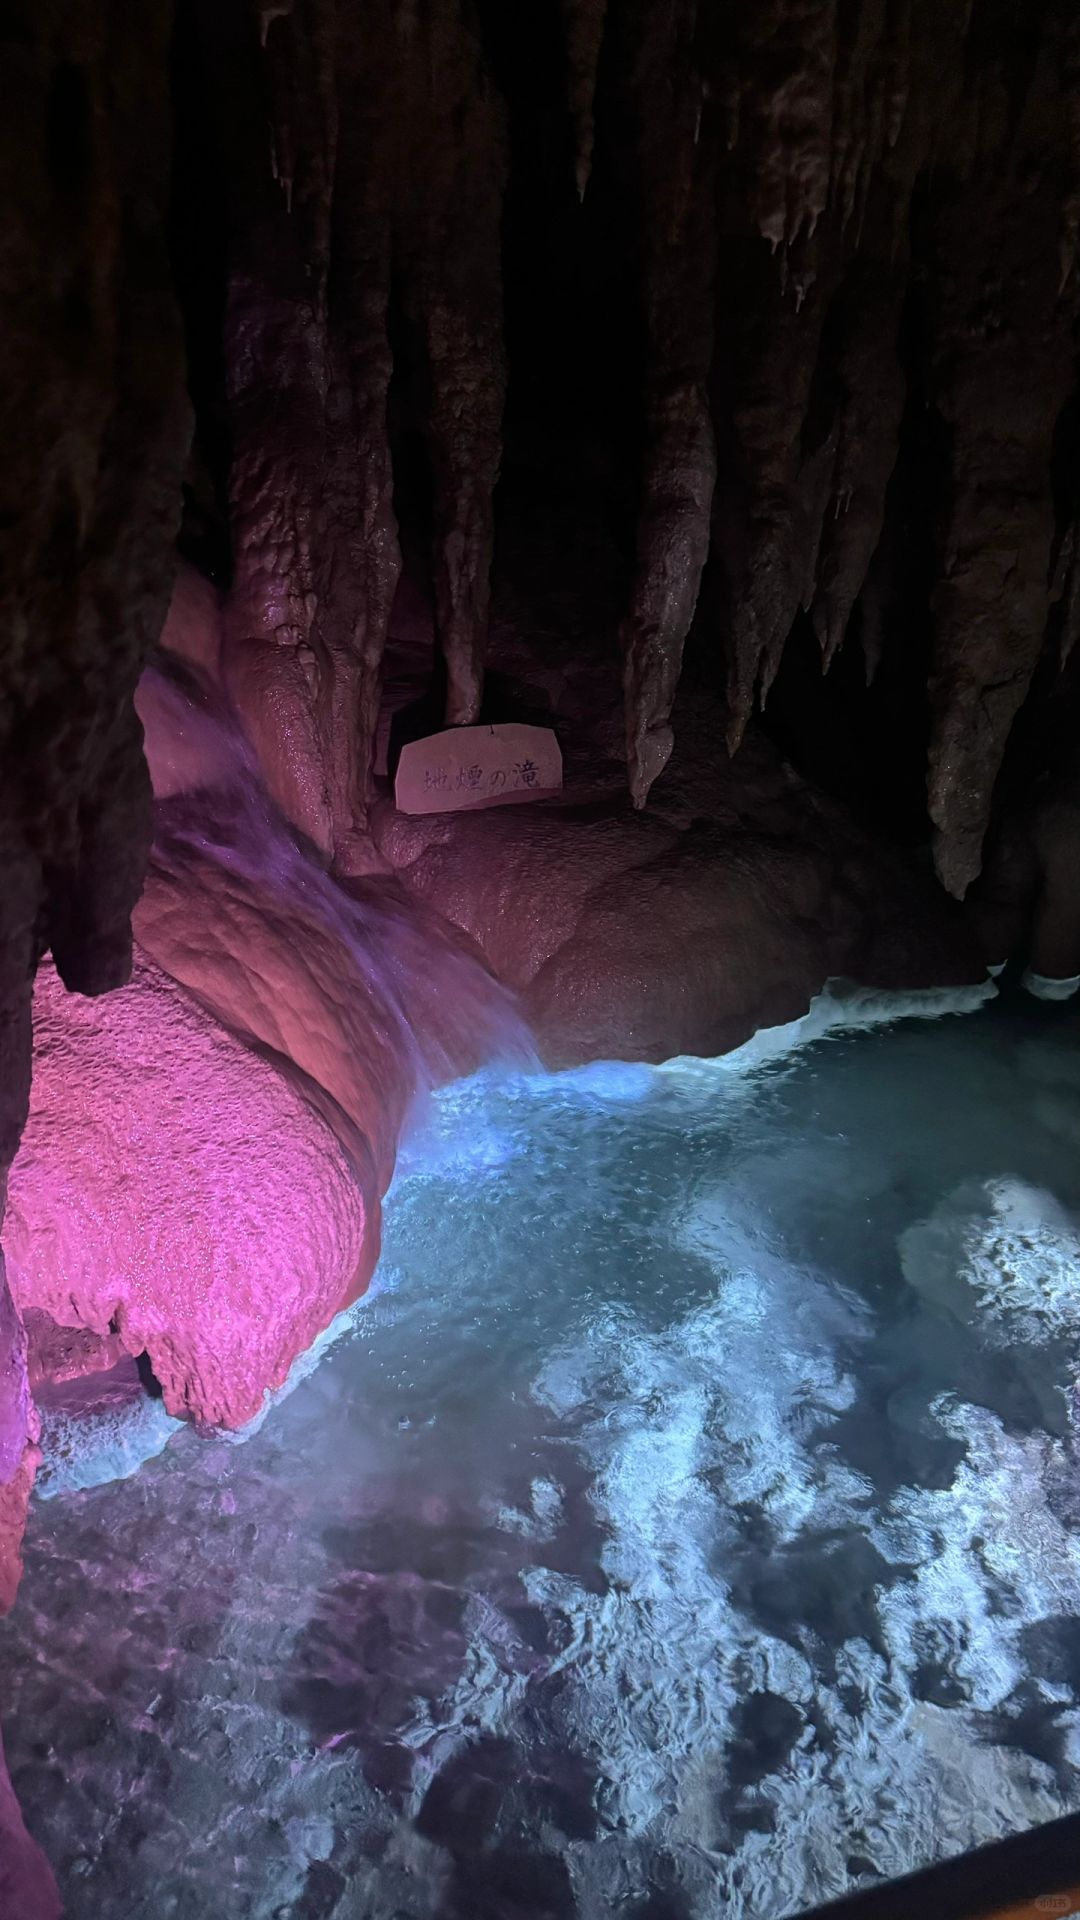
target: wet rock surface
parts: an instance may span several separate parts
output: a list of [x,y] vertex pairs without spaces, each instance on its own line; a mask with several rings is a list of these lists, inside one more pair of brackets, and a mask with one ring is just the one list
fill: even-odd
[[[984,971],[974,933],[919,859],[872,841],[845,811],[801,779],[756,726],[750,729],[737,757],[716,752],[726,708],[699,669],[688,670],[679,702],[674,750],[644,813],[629,804],[618,746],[618,688],[614,655],[583,668],[575,649],[574,624],[540,648],[504,600],[492,639],[490,667],[510,711],[533,712],[545,701],[565,759],[565,793],[526,808],[407,818],[381,797],[371,816],[374,844],[408,889],[472,937],[499,978],[514,987],[549,1064],[569,1064],[597,1058],[662,1060],[681,1053],[716,1054],[739,1045],[758,1029],[796,1018],[831,976],[897,989],[976,981]],[[403,645],[394,637],[388,657],[394,699],[406,711],[422,685],[423,655]],[[423,622],[414,618],[411,633],[422,642]]]

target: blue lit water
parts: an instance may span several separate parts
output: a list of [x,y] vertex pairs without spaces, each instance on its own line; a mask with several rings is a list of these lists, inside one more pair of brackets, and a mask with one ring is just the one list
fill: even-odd
[[73,1920],[766,1920],[1080,1806],[1080,1480],[1069,1394],[1080,1352],[1080,1021],[1067,1011],[1005,1002],[973,1016],[843,1034],[749,1071],[700,1062],[459,1085],[438,1097],[394,1184],[377,1287],[309,1373],[242,1444],[181,1433],[132,1478],[71,1493],[73,1435],[53,1432],[52,1497],[34,1505],[21,1598],[0,1633],[9,1764],[30,1825],[52,1858]]

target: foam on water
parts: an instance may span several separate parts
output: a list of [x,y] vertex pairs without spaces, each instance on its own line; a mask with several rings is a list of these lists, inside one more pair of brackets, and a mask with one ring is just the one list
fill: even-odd
[[57,1863],[72,1920],[203,1920],[228,1887],[230,1919],[451,1920],[775,1917],[1080,1807],[1080,1477],[1069,1404],[1080,1353],[1080,1175],[1074,1147],[1080,1084],[1061,1051],[1071,1015],[1001,1003],[968,1022],[861,1029],[739,1071],[708,1062],[464,1082],[438,1095],[390,1193],[380,1288],[340,1323],[241,1448],[183,1433],[136,1478],[37,1508],[20,1603],[0,1634],[14,1677],[8,1757],[30,1821]]
[[901,1238],[901,1262],[909,1282],[959,1315],[975,1318],[985,1331],[1011,1343],[1038,1342],[1056,1334],[1080,1353],[1080,1231],[1052,1194],[1013,1178],[968,1182],[946,1196],[928,1220],[914,1224]]
[[712,1061],[680,1056],[658,1070],[684,1079],[701,1076],[702,1071],[736,1079],[791,1055],[818,1040],[895,1024],[906,1019],[932,1020],[970,1014],[996,997],[998,989],[989,975],[984,981],[956,987],[912,990],[900,992],[864,987],[840,980],[830,980],[813,1000],[805,1016],[779,1026],[761,1029],[740,1047]]
[[42,1419],[41,1443],[42,1457],[34,1488],[39,1497],[49,1499],[127,1478],[164,1450],[173,1436],[181,1431],[184,1423],[169,1416],[160,1400],[145,1396],[128,1398],[107,1409],[46,1411]]

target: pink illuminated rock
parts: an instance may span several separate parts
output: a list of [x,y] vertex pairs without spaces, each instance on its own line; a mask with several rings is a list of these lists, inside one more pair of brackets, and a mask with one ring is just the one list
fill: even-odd
[[28,1442],[22,1460],[12,1476],[0,1484],[0,1614],[7,1612],[14,1603],[22,1573],[22,1545],[28,1507],[40,1455],[35,1443]]
[[462,932],[419,904],[389,875],[337,880],[314,861],[274,808],[231,714],[211,688],[191,686],[165,671],[146,672],[138,693],[155,792],[164,805],[145,887],[134,917],[135,938],[143,951],[230,1031],[300,1070],[306,1088],[326,1097],[320,1106],[361,1176],[371,1241],[375,1235],[379,1197],[389,1179],[399,1135],[411,1097],[424,1085],[471,1072],[497,1052],[520,1051],[521,1023],[512,999]]
[[13,1604],[21,1572],[21,1547],[27,1505],[33,1484],[37,1459],[36,1442],[40,1426],[30,1393],[25,1332],[5,1276],[5,1263],[0,1253],[0,1615]]
[[234,634],[228,639],[223,658],[223,678],[230,699],[241,718],[245,733],[276,806],[328,859],[333,849],[331,805],[315,713],[314,664],[310,649],[265,643]]
[[119,1332],[127,1352],[147,1353],[170,1412],[233,1428],[245,1423],[355,1288],[369,1260],[367,1217],[357,1180],[337,1138],[306,1099],[287,1062],[270,1064],[225,1032],[154,966],[141,959],[130,986],[100,1001],[65,995],[51,967],[39,975],[34,1008],[37,1046],[30,1118],[10,1180],[5,1239],[12,1291],[20,1309],[43,1308],[58,1324]]
[[521,1029],[511,995],[493,979],[469,941],[420,903],[409,899],[393,878],[348,882],[348,890],[307,866],[296,868],[293,890],[208,859],[178,858],[167,845],[158,846],[134,920],[138,945],[230,1030],[290,1062],[328,1098],[323,1111],[358,1170],[365,1196],[370,1244],[377,1242],[379,1199],[391,1176],[399,1137],[412,1096],[421,1086],[473,1072],[495,1053],[513,1051]]
[[119,1334],[111,1333],[103,1337],[85,1329],[58,1326],[47,1314],[37,1309],[28,1309],[24,1315],[27,1341],[27,1371],[30,1388],[38,1396],[41,1390],[64,1385],[106,1372],[124,1359],[125,1351]]
[[741,1044],[760,1028],[780,1024],[804,1013],[829,976],[846,976],[884,987],[950,984],[982,977],[958,914],[925,880],[878,856],[869,861],[853,837],[813,840],[792,823],[782,786],[776,796],[743,791],[743,818],[710,821],[701,804],[635,814],[624,806],[556,804],[531,812],[523,809],[410,819],[386,806],[374,816],[378,848],[411,889],[472,937],[497,975],[516,989],[546,1062],[557,1067],[599,1057],[659,1061],[687,1052],[715,1056]]
[[360,973],[343,941],[313,913],[209,859],[170,865],[159,850],[134,919],[139,947],[231,1030],[296,1067],[334,1103],[323,1110],[362,1177],[370,1216],[368,1232],[377,1233],[378,1197],[390,1179],[399,1131],[412,1088],[411,1063],[390,1012]]
[[387,811],[376,820],[380,848],[417,892],[473,937],[498,975],[516,988],[549,1065],[599,1058],[662,1060],[687,1051],[713,1055],[739,1044],[759,1026],[777,1024],[802,1012],[828,972],[824,863],[805,851],[731,843],[704,826],[685,834],[650,814],[608,813],[592,817],[555,808],[412,822]]
[[395,777],[395,803],[399,812],[414,815],[471,810],[537,799],[562,789],[562,755],[552,730],[518,723],[453,728],[404,746]]
[[222,638],[222,611],[219,591],[205,576],[183,559],[179,565],[160,645],[213,680],[219,673]]

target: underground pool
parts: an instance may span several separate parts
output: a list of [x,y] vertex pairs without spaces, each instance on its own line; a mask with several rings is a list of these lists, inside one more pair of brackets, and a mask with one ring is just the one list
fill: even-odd
[[47,1415],[20,1597],[0,1629],[9,1767],[30,1828],[47,1849],[71,1920],[705,1920],[779,1917],[1080,1808],[1080,1476],[1071,1400],[1080,1335],[1080,1016],[1009,994],[962,1017],[880,1021],[880,1003],[821,1004],[801,1027],[725,1060],[591,1068],[558,1076],[487,1073],[434,1095],[399,1160],[377,1278],[250,1432],[226,1440],[175,1427],[150,1399],[109,1412],[59,1404]]

